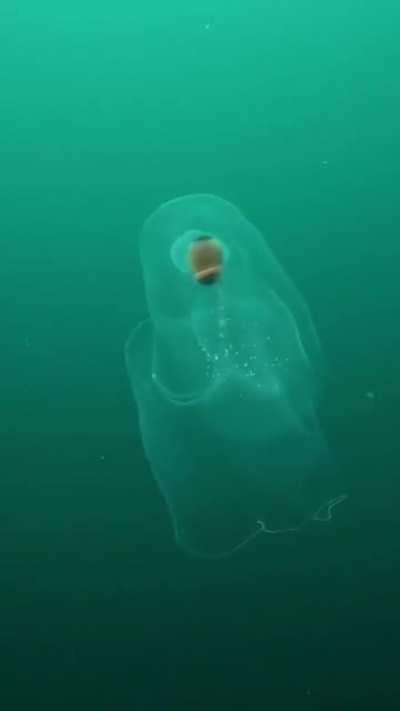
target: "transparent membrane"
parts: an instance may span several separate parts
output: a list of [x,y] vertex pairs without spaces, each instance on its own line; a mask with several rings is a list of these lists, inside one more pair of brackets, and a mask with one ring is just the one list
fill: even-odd
[[[305,302],[278,263],[260,233],[234,205],[212,195],[189,195],[164,204],[147,219],[140,237],[140,252],[150,317],[136,328],[125,346],[126,363],[138,410],[143,443],[149,463],[170,511],[177,543],[188,552],[209,557],[226,555],[238,549],[262,533],[294,532],[310,522],[330,520],[333,508],[346,497],[337,488],[331,457],[315,411],[316,377],[321,361],[319,342]],[[199,282],[189,255],[198,240],[212,240],[219,254],[218,279]]]

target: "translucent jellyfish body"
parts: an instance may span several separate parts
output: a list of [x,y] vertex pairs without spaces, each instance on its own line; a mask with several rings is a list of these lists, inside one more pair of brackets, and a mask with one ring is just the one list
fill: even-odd
[[345,498],[336,488],[329,452],[315,412],[315,368],[320,362],[319,342],[306,305],[257,230],[234,205],[212,195],[189,195],[164,204],[147,219],[139,241],[149,315],[133,332],[126,345],[126,363],[138,410],[143,443],[149,463],[170,511],[177,543],[190,553],[211,557],[226,555],[244,546],[260,534],[298,530],[310,521],[330,520],[333,507]]

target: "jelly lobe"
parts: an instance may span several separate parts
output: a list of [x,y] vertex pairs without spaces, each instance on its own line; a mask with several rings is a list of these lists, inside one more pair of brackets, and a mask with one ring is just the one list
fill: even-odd
[[[312,520],[330,520],[332,508],[344,498],[338,488],[331,459],[315,410],[316,381],[314,372],[320,361],[320,346],[306,305],[257,230],[232,204],[211,195],[190,195],[164,204],[146,221],[139,241],[150,317],[136,328],[126,345],[126,363],[138,409],[144,447],[153,472],[169,508],[178,544],[191,553],[207,556],[225,555],[242,547],[260,533],[298,530]],[[213,249],[194,258],[193,253],[205,239]],[[198,278],[203,269],[215,269],[213,280]]]

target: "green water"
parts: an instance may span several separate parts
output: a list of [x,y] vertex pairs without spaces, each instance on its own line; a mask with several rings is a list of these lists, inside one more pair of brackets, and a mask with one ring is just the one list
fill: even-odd
[[[0,296],[1,332],[0,429],[2,456],[0,475],[0,690],[5,711],[33,708],[156,711],[248,709],[397,709],[400,702],[398,670],[400,575],[399,503],[400,299],[399,259],[400,185],[400,6],[393,0],[338,0],[334,3],[300,2],[153,1],[146,4],[4,0],[0,9]],[[235,203],[257,225],[310,306],[325,356],[327,377],[319,414],[348,498],[330,525],[288,536],[262,536],[233,557],[215,562],[191,559],[176,548],[167,511],[145,459],[123,360],[123,342],[147,310],[136,241],[143,221],[160,204],[178,195],[211,192]]]

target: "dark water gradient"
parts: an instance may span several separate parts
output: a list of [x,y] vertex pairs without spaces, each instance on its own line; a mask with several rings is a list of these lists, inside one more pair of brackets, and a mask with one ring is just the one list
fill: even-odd
[[[398,673],[399,621],[399,448],[400,355],[399,206],[400,161],[399,4],[393,1],[283,2],[151,1],[145,4],[63,1],[58,3],[3,0],[0,11],[0,220],[1,377],[0,382],[0,684],[3,708],[175,711],[182,709],[398,709],[400,700]],[[327,384],[320,414],[349,496],[332,525],[281,538],[263,536],[237,556],[219,563],[203,563],[181,555],[173,542],[168,517],[144,459],[122,358],[124,339],[145,308],[135,237],[142,222],[158,204],[176,195],[204,191],[216,193],[238,204],[267,236],[274,251],[310,305],[326,356]]]

